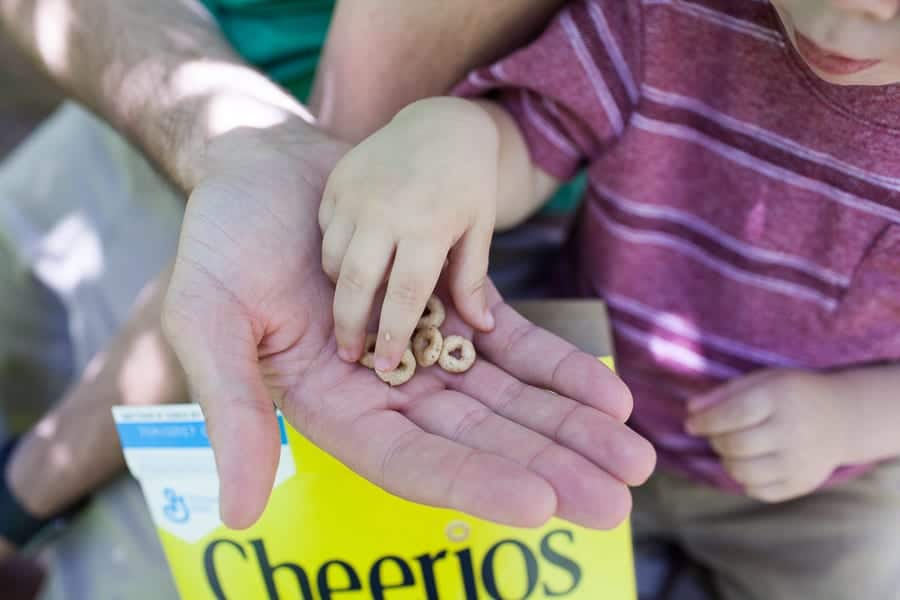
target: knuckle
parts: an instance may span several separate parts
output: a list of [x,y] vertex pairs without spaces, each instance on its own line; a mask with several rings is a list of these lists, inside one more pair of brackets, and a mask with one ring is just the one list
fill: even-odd
[[349,264],[345,264],[341,270],[338,282],[338,287],[352,294],[361,293],[373,287],[371,283],[372,277],[370,272],[362,265],[356,262],[350,262]]
[[489,420],[494,413],[483,406],[479,406],[465,414],[457,423],[450,438],[455,441],[464,441],[468,438],[470,433],[474,431],[480,426]]
[[728,452],[733,455],[743,456],[747,454],[749,450],[749,444],[746,438],[739,436],[730,436],[726,442]]
[[728,458],[722,458],[721,463],[722,467],[731,475],[736,478],[737,474],[736,465],[732,459]]
[[325,248],[323,248],[321,262],[323,270],[326,274],[333,282],[336,281],[339,275],[339,266],[341,262],[341,257]]
[[485,291],[487,283],[487,274],[481,274],[470,282],[464,288],[465,293],[469,296],[476,296],[481,294]]
[[323,257],[322,265],[323,271],[332,283],[336,283],[338,279],[339,275],[339,271],[335,268],[333,263],[326,261]]
[[724,406],[723,415],[727,420],[732,421],[744,420],[751,416],[754,409],[752,403],[748,402],[746,398],[744,398],[739,401],[731,402],[726,408]]
[[763,390],[757,390],[747,396],[747,402],[753,409],[756,415],[762,417],[770,413],[773,409],[775,405],[775,401],[772,394],[769,390],[765,389]]
[[515,352],[517,348],[526,343],[529,338],[540,332],[537,326],[526,320],[522,320],[525,321],[516,327],[507,335],[504,346],[505,353],[508,354]]
[[343,344],[347,344],[359,334],[357,323],[354,313],[346,307],[336,307],[334,312],[335,330],[335,337]]
[[708,415],[700,415],[698,416],[691,416],[691,422],[692,428],[700,432],[691,434],[700,437],[709,437],[710,434],[708,433],[710,422]]
[[[578,417],[582,417],[581,408],[583,406],[573,401],[571,404],[561,416],[559,421],[549,437],[553,440],[561,440],[573,436],[579,430],[583,430],[583,420]],[[617,453],[620,449],[618,443],[606,437],[603,441],[607,451],[613,449]]]
[[326,229],[323,235],[322,247],[322,252],[323,258],[335,258],[341,256],[341,250],[337,242],[337,230],[334,226]]
[[326,194],[321,202],[318,213],[318,222],[323,234],[327,229],[329,224],[330,218],[333,213],[334,205],[334,200],[330,195]]
[[751,463],[744,462],[738,469],[738,479],[749,486],[759,482],[759,480],[767,475],[758,465]]
[[[785,427],[785,422],[781,419],[775,418],[771,418],[766,424],[765,428],[760,432],[760,436],[770,445],[777,447],[785,447],[785,440],[790,441],[794,434],[794,427]],[[787,435],[784,434],[787,430]]]
[[561,357],[553,368],[550,379],[550,383],[554,390],[561,390],[564,382],[570,379],[572,369],[573,361],[577,361],[581,357],[581,352],[576,348],[571,348],[568,352]]
[[393,277],[386,294],[386,300],[392,304],[396,305],[405,310],[409,309],[416,306],[422,302],[426,295],[425,290],[426,286],[420,279],[410,276]]
[[748,483],[747,479],[748,479],[746,470],[739,465],[739,464],[732,461],[727,461],[723,463],[726,470],[731,476],[734,479],[740,483]]
[[335,326],[335,334],[339,341],[346,342],[355,335],[357,334],[358,324],[360,320],[358,313],[358,309],[355,303],[337,300],[335,300],[333,312]]
[[730,436],[724,435],[716,437],[711,440],[711,445],[723,455],[732,455],[734,443]]
[[523,397],[527,390],[527,385],[519,380],[512,377],[503,388],[498,400],[492,408],[497,414],[504,415],[509,413],[509,409],[518,401]]
[[755,399],[756,401],[748,406],[748,412],[758,423],[771,414],[773,403],[770,394],[762,394]]

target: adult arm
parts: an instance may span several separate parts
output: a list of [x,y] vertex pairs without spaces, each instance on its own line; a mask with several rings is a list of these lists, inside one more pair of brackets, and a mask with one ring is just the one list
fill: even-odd
[[505,0],[501,2],[423,0],[338,0],[310,107],[320,117],[322,125],[342,138],[356,142],[387,123],[400,109],[418,99],[444,94],[471,69],[488,63],[522,45],[534,36],[564,2],[560,0]]

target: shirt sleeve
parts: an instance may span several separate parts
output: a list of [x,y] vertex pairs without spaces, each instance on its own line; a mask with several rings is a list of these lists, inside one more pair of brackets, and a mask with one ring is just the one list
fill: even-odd
[[462,97],[485,97],[498,101],[514,118],[522,131],[534,163],[558,179],[568,180],[587,163],[593,160],[620,138],[639,100],[641,59],[641,33],[640,4],[638,0],[579,0],[570,2],[556,15],[547,28],[536,40],[493,65],[472,72],[453,92]]

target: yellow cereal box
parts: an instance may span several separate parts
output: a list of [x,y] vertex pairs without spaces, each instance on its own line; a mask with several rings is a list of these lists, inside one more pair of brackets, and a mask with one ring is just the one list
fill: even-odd
[[457,512],[417,505],[389,494],[360,477],[316,447],[281,420],[282,452],[274,492],[261,520],[247,531],[228,530],[219,521],[216,472],[202,414],[195,404],[154,407],[115,407],[114,413],[129,469],[140,482],[180,593],[185,600],[489,600],[553,598],[588,600],[636,600],[636,591],[628,523],[611,532],[592,531],[555,519],[539,529],[519,529],[493,524]]

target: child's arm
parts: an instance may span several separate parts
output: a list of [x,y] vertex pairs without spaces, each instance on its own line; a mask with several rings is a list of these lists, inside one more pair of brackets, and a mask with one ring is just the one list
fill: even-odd
[[708,438],[733,478],[744,485],[749,495],[765,501],[782,501],[811,492],[822,484],[838,466],[868,463],[900,456],[900,403],[896,400],[900,385],[900,365],[888,365],[823,374],[798,371],[764,371],[729,383],[708,396],[694,400],[689,405],[688,431]]
[[534,164],[519,128],[509,113],[498,104],[483,99],[474,102],[490,116],[498,132],[499,141],[497,211],[495,230],[502,231],[514,227],[532,215],[545,204],[560,185],[560,181],[545,172]]
[[379,370],[390,370],[398,364],[426,302],[434,288],[449,255],[449,286],[457,309],[470,326],[487,331],[493,326],[484,291],[490,241],[495,227],[509,227],[525,218],[548,199],[558,182],[532,166],[528,150],[515,123],[498,105],[455,98],[434,98],[411,104],[379,131],[348,153],[329,178],[319,214],[323,235],[323,268],[336,284],[334,308],[336,338],[342,358],[357,361],[362,353],[366,327],[379,289],[387,279],[386,297],[382,306],[376,350],[376,365]]

